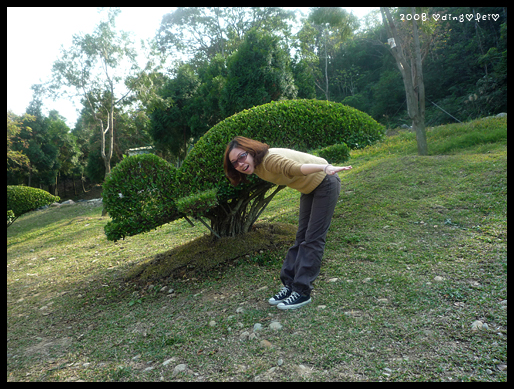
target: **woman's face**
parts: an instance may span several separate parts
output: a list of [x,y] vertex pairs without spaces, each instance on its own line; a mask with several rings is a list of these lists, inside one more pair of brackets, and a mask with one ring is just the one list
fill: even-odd
[[253,173],[255,168],[254,163],[253,156],[249,153],[242,149],[238,148],[233,148],[229,154],[229,158],[235,169],[240,172],[244,174],[248,174],[249,175]]

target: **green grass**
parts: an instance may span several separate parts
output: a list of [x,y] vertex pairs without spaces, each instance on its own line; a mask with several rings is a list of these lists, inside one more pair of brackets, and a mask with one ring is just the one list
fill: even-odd
[[[270,237],[233,241],[212,252],[203,242],[206,231],[202,225],[192,229],[185,221],[177,221],[152,232],[114,243],[107,241],[102,229],[109,219],[101,216],[101,207],[78,205],[24,214],[8,229],[7,298],[7,381],[154,381],[165,380],[208,381],[231,380],[318,381],[507,381],[507,375],[498,366],[507,364],[507,155],[506,119],[484,119],[469,123],[432,128],[427,131],[430,157],[417,157],[414,133],[400,132],[369,148],[352,152],[352,170],[340,175],[343,187],[328,236],[322,268],[313,293],[313,303],[297,311],[281,312],[265,301],[279,288],[279,268],[288,232],[276,247],[269,245]],[[287,188],[279,193],[260,218],[259,226],[296,224],[299,194]],[[182,251],[191,254],[196,267],[181,273],[169,269]],[[240,340],[242,331],[252,333],[255,322],[264,325],[256,340]],[[489,331],[471,331],[471,325],[476,319],[488,324]],[[279,331],[269,330],[269,323],[277,319],[284,327]],[[189,370],[174,376],[174,366],[185,363]],[[143,274],[153,268],[158,272],[145,278]],[[270,348],[259,344],[264,339],[272,343]],[[166,367],[161,363],[174,357]],[[230,258],[224,265],[218,262]]]

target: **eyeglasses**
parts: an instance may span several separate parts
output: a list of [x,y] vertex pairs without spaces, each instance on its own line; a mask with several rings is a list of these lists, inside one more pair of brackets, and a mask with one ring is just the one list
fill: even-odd
[[237,168],[239,164],[243,163],[245,162],[248,155],[248,152],[243,152],[245,153],[242,153],[238,156],[236,161],[233,161],[231,162],[234,168]]

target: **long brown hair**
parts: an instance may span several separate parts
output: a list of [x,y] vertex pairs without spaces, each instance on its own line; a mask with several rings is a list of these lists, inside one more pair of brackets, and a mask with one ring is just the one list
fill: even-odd
[[259,165],[268,151],[269,147],[267,144],[241,136],[236,137],[227,145],[224,156],[224,170],[227,177],[231,183],[235,186],[242,182],[246,182],[247,175],[236,170],[230,161],[229,154],[234,148],[239,148],[249,153],[253,157],[255,168]]

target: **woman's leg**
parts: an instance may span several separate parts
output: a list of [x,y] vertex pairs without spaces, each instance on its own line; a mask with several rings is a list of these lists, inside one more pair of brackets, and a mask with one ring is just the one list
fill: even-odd
[[286,286],[292,289],[292,284],[295,278],[295,266],[297,259],[298,251],[301,244],[305,239],[305,235],[307,230],[310,218],[313,198],[313,193],[308,194],[301,194],[300,201],[299,224],[294,245],[289,249],[283,264],[281,272],[281,280],[284,286]]
[[292,248],[296,257],[293,271],[288,267],[288,275],[294,274],[292,285],[292,290],[304,295],[309,296],[313,287],[312,284],[319,274],[323,254],[326,240],[326,237],[340,192],[341,187],[340,178],[336,175],[331,176],[327,176],[321,184],[310,194],[311,198],[309,202],[310,206],[308,208],[310,212],[306,229],[304,231],[304,223],[307,218],[305,214],[300,213],[300,225],[302,228],[303,241],[298,244],[298,234],[296,243]]

